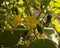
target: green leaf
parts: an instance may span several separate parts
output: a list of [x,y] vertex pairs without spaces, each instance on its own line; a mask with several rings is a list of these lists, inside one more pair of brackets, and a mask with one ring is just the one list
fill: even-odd
[[53,41],[46,39],[38,39],[36,40],[29,45],[28,48],[56,48],[56,47]]
[[17,28],[21,28],[24,29],[26,28],[22,25],[18,25]]
[[51,20],[52,24],[54,24],[55,28],[57,32],[60,32],[60,26],[57,19],[52,18],[52,22]]
[[28,46],[23,45],[19,45],[15,48],[26,48]]
[[50,8],[53,12],[54,11],[55,14],[58,14],[60,11],[60,0],[56,1],[58,0],[51,0],[50,3]]
[[0,30],[0,47],[2,43],[2,36],[1,38],[2,34],[2,30]]
[[4,0],[0,0],[0,4],[3,3]]
[[27,31],[26,29],[14,29],[13,31],[9,30],[5,30],[5,31],[0,34],[2,34],[0,38],[1,40],[1,44],[3,44],[11,48],[14,48],[17,44],[20,38],[24,32],[28,32]]
[[56,32],[54,30],[53,28],[44,28],[43,34],[44,32],[48,37],[52,37],[50,35]]
[[41,4],[44,6],[48,6],[50,1],[52,0],[40,0]]

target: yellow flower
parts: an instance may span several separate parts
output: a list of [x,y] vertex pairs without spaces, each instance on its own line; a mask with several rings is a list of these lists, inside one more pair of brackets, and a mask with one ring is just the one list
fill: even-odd
[[26,19],[26,25],[32,27],[30,28],[35,28],[38,23],[38,21],[35,16],[27,16]]
[[13,26],[13,27],[17,27],[18,24],[22,22],[20,13],[19,15],[16,15],[11,23]]

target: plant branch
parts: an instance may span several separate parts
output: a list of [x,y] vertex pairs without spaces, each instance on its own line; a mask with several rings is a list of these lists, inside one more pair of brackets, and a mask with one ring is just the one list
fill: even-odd
[[22,0],[24,1],[28,11],[27,13],[31,16],[33,15],[31,13],[29,7],[26,1],[27,0]]

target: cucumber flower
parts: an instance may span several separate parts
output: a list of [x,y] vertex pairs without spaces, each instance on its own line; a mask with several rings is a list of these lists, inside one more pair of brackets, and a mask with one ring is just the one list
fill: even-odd
[[38,19],[37,21],[36,16],[27,16],[26,18],[26,22],[25,22],[27,26],[30,26],[31,28],[35,28],[38,23]]
[[16,26],[22,22],[21,15],[16,15],[11,23],[13,26],[14,27],[18,27]]

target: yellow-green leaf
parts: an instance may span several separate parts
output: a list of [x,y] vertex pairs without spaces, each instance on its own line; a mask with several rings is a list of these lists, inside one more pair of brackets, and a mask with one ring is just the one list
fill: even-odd
[[52,20],[52,24],[56,25],[55,26],[55,30],[56,28],[57,32],[60,32],[60,26],[57,19],[52,18],[51,22]]

